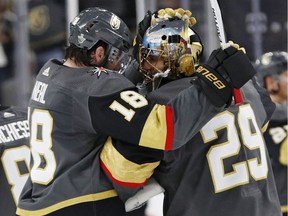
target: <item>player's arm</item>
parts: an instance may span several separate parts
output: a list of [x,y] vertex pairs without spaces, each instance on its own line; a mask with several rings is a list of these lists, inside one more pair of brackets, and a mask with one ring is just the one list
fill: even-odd
[[[117,139],[136,144],[140,146],[164,150],[176,149],[180,147],[194,136],[200,129],[207,122],[216,114],[231,102],[233,87],[240,88],[254,75],[255,71],[249,60],[240,50],[232,46],[224,50],[220,49],[213,53],[206,64],[197,69],[198,78],[193,81],[189,87],[182,91],[165,106],[157,104],[156,101],[148,100],[136,92],[132,89],[117,91],[109,95],[89,97],[89,106],[92,123],[96,131],[109,135]],[[112,80],[110,86],[119,85],[120,80]],[[118,79],[125,79],[123,76]]]
[[131,89],[115,93],[111,95],[96,97],[90,97],[89,104],[90,114],[93,126],[96,132],[106,134],[120,140],[141,146],[164,150],[168,150],[178,148],[196,134],[201,127],[214,115],[223,109],[224,105],[221,107],[214,106],[205,96],[198,85],[191,84],[191,86],[183,91],[166,106],[157,104],[153,101],[149,101],[144,97]]
[[100,157],[101,168],[110,180],[122,201],[125,202],[126,211],[131,211],[142,206],[144,204],[152,197],[164,192],[164,189],[153,179],[151,177],[156,167],[159,165],[164,153],[163,151],[133,145],[129,143],[124,143],[118,140],[113,139],[109,136],[101,152]]

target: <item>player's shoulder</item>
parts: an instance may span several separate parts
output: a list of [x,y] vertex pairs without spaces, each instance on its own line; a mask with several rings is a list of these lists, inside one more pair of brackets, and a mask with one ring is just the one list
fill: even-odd
[[124,76],[116,71],[107,70],[107,69],[100,67],[94,67],[91,69],[89,69],[87,73],[89,74],[92,83],[89,87],[89,92],[90,92],[95,96],[101,96],[108,95],[123,91],[123,90],[132,89],[136,88],[134,84]]
[[262,110],[267,114],[263,114],[270,120],[271,116],[275,110],[275,105],[272,101],[270,96],[267,90],[259,85],[255,78],[256,77],[254,77],[245,84],[241,89],[241,92],[242,90],[244,96],[244,100],[248,102],[259,115],[261,115],[261,110]]
[[158,103],[163,104],[167,104],[170,100],[174,98],[180,93],[184,90],[188,88],[193,85],[191,82],[194,78],[192,77],[188,77],[186,78],[182,78],[177,80],[169,81],[161,86],[161,87],[151,92],[147,95],[147,98],[154,100]]
[[10,106],[8,107],[0,107],[0,121],[3,122],[7,122],[19,120],[26,120],[27,118],[27,108],[20,107],[14,106]]
[[193,78],[192,77],[188,77],[186,78],[182,78],[177,80],[169,81],[161,86],[161,87],[157,89],[150,93],[152,93],[159,94],[167,92],[174,92],[172,93],[177,94],[182,91],[191,86],[192,86],[192,84],[191,82]]
[[82,93],[93,96],[101,96],[115,92],[118,92],[128,88],[132,88],[135,87],[133,83],[126,78],[121,74],[117,73],[116,71],[112,71],[102,67],[93,67],[71,68],[67,67],[63,65],[63,62],[58,61],[54,59],[46,63],[40,71],[37,77],[37,80],[46,83],[53,83],[54,86],[58,86],[69,91],[77,92]]

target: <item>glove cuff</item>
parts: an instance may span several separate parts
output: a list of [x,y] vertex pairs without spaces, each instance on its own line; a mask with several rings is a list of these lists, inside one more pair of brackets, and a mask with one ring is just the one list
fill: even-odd
[[233,89],[225,79],[214,70],[210,67],[207,65],[200,65],[196,70],[196,74],[199,78],[201,80],[200,83],[204,93],[212,103],[216,106],[220,107],[231,102]]

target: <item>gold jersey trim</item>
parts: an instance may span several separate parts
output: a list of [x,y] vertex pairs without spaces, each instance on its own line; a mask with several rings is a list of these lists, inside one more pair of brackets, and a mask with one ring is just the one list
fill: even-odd
[[267,129],[269,124],[269,120],[262,128],[263,129],[261,129],[263,133],[266,132]]
[[18,207],[16,213],[17,214],[21,216],[34,216],[45,215],[66,207],[86,202],[96,201],[114,197],[118,196],[115,190],[108,190],[108,191],[92,194],[82,196],[63,201],[45,208],[38,210],[25,210]]
[[117,151],[112,144],[112,140],[110,136],[106,142],[104,146],[100,155],[101,160],[109,171],[111,173],[112,177],[118,181],[129,183],[142,183],[152,176],[154,169],[159,165],[160,161],[149,163],[141,164],[137,164],[128,160],[124,157]]
[[[159,105],[155,105],[148,118],[147,119],[143,129],[142,132],[139,144],[141,146],[148,147],[156,149],[165,150],[166,144],[167,131],[166,112],[166,107],[164,106]],[[165,124],[166,125],[161,125],[161,123]],[[159,128],[156,131],[155,128]],[[153,140],[153,142],[150,141]]]
[[288,164],[288,138],[287,136],[281,144],[280,149],[280,155],[279,160],[282,165],[287,166]]
[[288,211],[288,206],[286,205],[282,206],[281,205],[281,209],[282,213],[287,213]]

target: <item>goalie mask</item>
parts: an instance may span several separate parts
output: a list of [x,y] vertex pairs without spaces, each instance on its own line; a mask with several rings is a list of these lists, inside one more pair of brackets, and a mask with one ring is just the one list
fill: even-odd
[[[188,22],[180,20],[168,20],[159,22],[148,28],[143,38],[143,43],[140,47],[139,51],[140,71],[144,74],[146,83],[153,82],[158,78],[166,77],[172,80],[187,76],[191,76],[194,72],[196,67],[199,63],[199,59],[203,51],[203,47],[199,37],[194,30],[191,29]],[[162,68],[156,65],[162,62]]]

